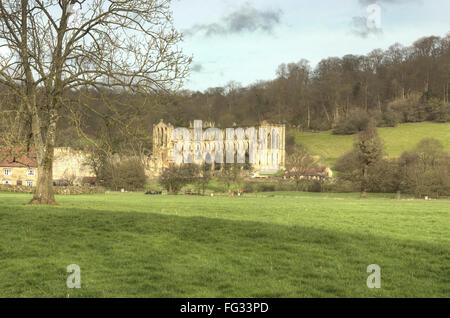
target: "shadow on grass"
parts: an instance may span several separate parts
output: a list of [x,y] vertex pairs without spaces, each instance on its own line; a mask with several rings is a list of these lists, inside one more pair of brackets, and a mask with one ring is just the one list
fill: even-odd
[[[37,213],[13,208],[0,212],[0,266],[0,296],[7,297],[29,296],[48,297],[118,297],[379,297],[426,297],[449,296],[448,278],[450,258],[449,246],[418,241],[398,240],[371,235],[356,234],[298,226],[288,226],[259,222],[226,220],[218,218],[191,217],[150,213],[97,211],[77,209],[56,209]],[[82,270],[82,289],[69,291],[65,285],[67,276],[66,267],[70,264],[78,264]],[[379,264],[382,269],[382,289],[370,290],[366,285],[368,264]]]

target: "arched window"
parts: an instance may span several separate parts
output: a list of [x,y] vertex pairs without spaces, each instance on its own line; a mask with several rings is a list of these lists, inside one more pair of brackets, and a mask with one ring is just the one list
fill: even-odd
[[164,130],[164,145],[167,146],[168,144],[168,138],[167,127],[165,127]]

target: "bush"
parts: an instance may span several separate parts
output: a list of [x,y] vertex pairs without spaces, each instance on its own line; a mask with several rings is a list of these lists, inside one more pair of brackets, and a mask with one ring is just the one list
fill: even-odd
[[275,192],[276,190],[276,186],[273,184],[262,183],[257,186],[258,193],[259,192]]
[[327,183],[324,186],[324,192],[341,193],[351,193],[360,191],[360,189],[359,185],[357,185],[350,181],[342,180],[338,180],[340,181]]
[[450,196],[450,157],[448,153],[444,152],[442,144],[438,141],[432,138],[428,138],[421,141],[413,151],[403,153],[399,160],[399,166],[402,173],[401,188],[402,192],[413,194],[418,197],[428,196],[437,198],[443,196]]
[[[195,180],[194,181],[199,191],[201,190],[203,195],[205,194],[206,188],[211,180],[213,176],[212,169],[212,165],[210,164],[205,163],[198,166],[197,165],[198,173],[193,173],[197,176],[193,176]],[[196,171],[191,171],[194,172]]]
[[250,182],[246,182],[248,183],[245,183],[243,187],[243,191],[246,193],[252,193],[257,192],[256,187],[257,189],[256,184]]
[[200,172],[198,166],[191,164],[184,165],[173,165],[165,169],[159,178],[159,183],[167,190],[169,194],[176,194],[186,185],[190,183],[195,182]]
[[338,135],[351,135],[365,130],[369,127],[372,122],[372,120],[368,113],[364,111],[360,110],[355,110],[348,115],[348,117],[342,120],[338,123],[336,127],[333,131],[333,134]]
[[396,127],[399,122],[400,124],[402,117],[401,119],[401,114],[392,110],[393,109],[387,108],[381,115],[378,119],[377,122],[377,127]]
[[296,184],[292,182],[282,181],[280,181],[278,185],[276,187],[276,191],[296,191]]
[[427,120],[431,121],[444,123],[450,121],[450,104],[448,103],[444,103],[443,101],[436,98],[431,98],[425,102],[425,108],[428,114]]
[[318,193],[323,191],[322,186],[322,182],[321,182],[317,180],[310,180],[307,184],[307,191],[310,192],[316,192]]
[[287,136],[286,137],[286,151],[287,153],[291,153],[295,147],[296,144],[295,137],[291,135]]
[[105,187],[116,190],[122,189],[122,188],[128,191],[135,191],[144,189],[147,179],[144,166],[139,159],[132,158],[118,161],[115,162],[110,158],[101,163],[98,173],[98,179],[100,184]]
[[399,189],[401,180],[401,176],[397,160],[382,159],[369,168],[369,172],[368,191],[375,193],[396,193]]
[[[396,116],[400,116],[399,120],[403,122],[420,122],[424,121],[445,122],[450,121],[450,104],[443,101],[434,94],[430,92],[426,92],[421,96],[418,94],[413,94],[406,99],[399,99],[388,104],[388,109],[397,114]],[[388,110],[386,115],[388,117],[394,116]]]
[[[241,182],[242,178],[242,172],[245,168],[246,164],[230,163],[226,163],[222,165],[222,169],[218,175],[220,181],[226,186],[226,190],[231,193],[231,185],[234,184],[238,184]],[[219,166],[218,164],[216,167]]]

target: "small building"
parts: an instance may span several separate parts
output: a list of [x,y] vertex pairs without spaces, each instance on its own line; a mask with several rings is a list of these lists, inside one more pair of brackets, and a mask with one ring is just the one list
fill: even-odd
[[[36,154],[33,149],[28,152],[18,147],[13,149],[7,148],[0,149],[0,185],[27,186],[36,186],[38,178],[38,174]],[[87,178],[89,184],[93,183],[92,179],[95,175],[91,168],[86,164],[87,152],[74,150],[70,148],[54,148],[53,175],[54,186],[71,185],[83,185],[83,178]]]
[[322,181],[331,179],[333,178],[333,174],[332,170],[328,167],[324,166],[318,166],[316,167],[310,167],[303,169],[300,170],[300,172],[296,173],[298,170],[295,168],[288,169],[286,172],[287,175],[291,177],[295,175],[299,176],[299,179],[314,180]]
[[14,151],[8,154],[0,157],[0,180],[1,184],[6,185],[10,185],[25,186],[34,187],[36,184],[38,171],[37,168],[37,164],[34,153],[24,154],[14,154]]

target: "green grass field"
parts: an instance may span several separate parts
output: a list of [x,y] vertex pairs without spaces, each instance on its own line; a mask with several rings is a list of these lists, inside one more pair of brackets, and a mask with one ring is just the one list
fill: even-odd
[[[364,201],[355,194],[268,193],[241,197],[147,196],[135,193],[56,197],[60,205],[55,207],[25,206],[31,196],[23,194],[0,193],[0,297],[450,297],[450,201],[393,200],[391,195],[371,195]],[[81,269],[81,289],[67,289],[66,284],[68,264],[78,264]],[[381,268],[381,289],[369,289],[366,285],[368,264],[378,264]]]
[[[421,139],[428,137],[432,137],[440,141],[444,146],[446,151],[450,153],[450,123],[443,124],[435,123],[426,122],[422,123],[415,123],[401,124],[394,128],[378,128],[379,134],[385,144],[385,152],[390,157],[398,157],[405,151],[413,149]],[[328,165],[332,166],[339,157],[351,149],[355,139],[355,135],[343,136],[333,135],[331,130],[318,133],[304,132],[293,132],[297,143],[303,143],[309,150],[311,154],[321,156],[321,162]]]

